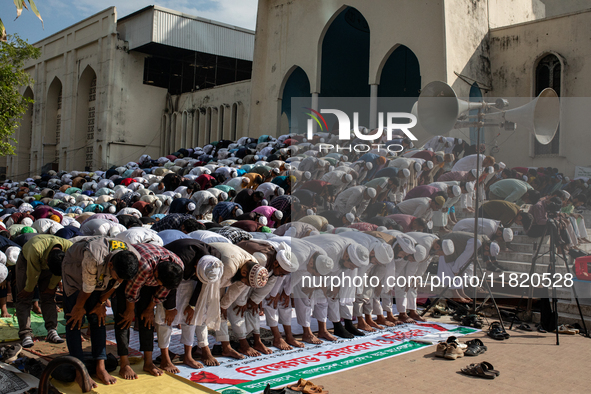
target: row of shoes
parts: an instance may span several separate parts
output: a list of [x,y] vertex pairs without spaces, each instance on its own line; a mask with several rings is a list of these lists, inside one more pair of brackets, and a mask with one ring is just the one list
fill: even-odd
[[500,372],[494,368],[494,366],[488,362],[484,361],[480,363],[471,364],[462,369],[461,368],[461,372],[467,375],[472,376],[478,377],[486,379],[494,379],[500,375]]
[[13,344],[15,345],[5,346],[0,348],[0,360],[6,363],[12,363],[17,360],[18,357],[22,351],[22,346],[18,344]]
[[480,339],[474,339],[461,344],[455,336],[450,336],[447,341],[438,343],[435,354],[436,357],[439,357],[454,360],[466,356],[477,356],[487,351],[487,348]]

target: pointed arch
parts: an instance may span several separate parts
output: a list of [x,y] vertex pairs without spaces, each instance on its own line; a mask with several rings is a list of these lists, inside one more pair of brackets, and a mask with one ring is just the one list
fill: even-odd
[[[383,59],[378,70],[378,74],[376,79],[378,84],[378,97],[405,98],[404,100],[397,100],[397,111],[404,112],[410,112],[414,103],[418,97],[421,89],[421,82],[420,67],[418,59],[414,52],[406,46],[401,44],[396,44]],[[381,101],[378,102],[378,112],[382,112],[393,106]]]
[[[292,109],[292,99],[300,97],[305,98],[310,98],[309,100],[303,100],[301,107],[311,107],[311,102],[310,82],[307,74],[301,67],[294,65],[288,71],[283,79],[280,91],[281,92],[280,101],[280,113],[278,130],[282,133],[288,133],[292,132],[305,133],[306,116],[303,109],[304,108]],[[281,120],[285,115],[287,122]]]
[[72,170],[91,170],[94,165],[95,134],[97,133],[97,88],[98,84],[96,72],[89,64],[81,74],[78,83],[76,97],[76,126],[74,131],[70,137],[70,145],[72,148]]
[[62,81],[57,77],[55,77],[49,86],[45,102],[45,126],[41,143],[42,145],[42,165],[44,166],[51,163],[55,163],[59,161],[58,155],[61,130],[61,111]]
[[[16,156],[16,168],[13,168],[14,174],[13,178],[22,179],[30,177],[31,165],[31,159],[33,124],[33,103],[29,103],[21,121],[17,136],[17,145],[15,150]],[[23,98],[34,99],[34,94],[31,87],[27,87],[23,95]]]

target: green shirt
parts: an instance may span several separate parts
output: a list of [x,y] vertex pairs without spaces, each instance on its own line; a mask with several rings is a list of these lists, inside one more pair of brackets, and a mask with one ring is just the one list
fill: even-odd
[[[25,291],[32,292],[37,284],[41,271],[49,269],[47,261],[49,253],[56,245],[60,245],[65,253],[73,244],[68,240],[52,235],[42,234],[34,237],[23,246],[22,252],[23,256],[27,262],[27,276],[26,280]],[[49,289],[54,289],[60,281],[62,277],[53,275],[49,284]]]
[[498,197],[510,202],[516,202],[521,199],[524,194],[528,191],[533,189],[529,184],[521,180],[513,179],[504,179],[497,182],[490,186],[490,192],[491,192]]

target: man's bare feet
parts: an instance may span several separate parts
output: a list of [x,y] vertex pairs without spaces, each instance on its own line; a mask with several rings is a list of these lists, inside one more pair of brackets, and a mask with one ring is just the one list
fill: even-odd
[[381,329],[385,328],[379,325],[375,322],[373,320],[371,316],[367,315],[366,314],[365,319],[366,323],[372,327],[379,330],[383,330]]
[[163,371],[155,366],[153,362],[149,361],[147,363],[144,359],[144,364],[143,369],[144,371],[149,373],[154,376],[161,376],[163,373]]
[[294,347],[300,348],[304,348],[305,346],[304,344],[298,341],[291,335],[292,336],[286,336],[286,342],[290,345]]
[[161,369],[167,372],[176,374],[180,372],[180,370],[170,361],[165,361],[163,360],[160,364],[160,369]]
[[409,310],[408,316],[413,319],[413,320],[422,322],[426,322],[427,320],[422,317],[414,310]]
[[129,364],[121,364],[119,374],[121,377],[127,380],[133,380],[138,378],[137,374],[135,372],[131,367]]
[[414,322],[416,321],[411,318],[405,313],[399,313],[399,314],[398,318],[400,322],[405,323],[416,323]]
[[260,353],[248,345],[248,342],[244,345],[241,340],[240,348],[239,346],[239,352],[249,357],[257,357],[261,355]]
[[117,379],[111,375],[104,369],[98,370],[98,368],[96,372],[96,376],[103,384],[107,385],[111,385],[117,383]]
[[[216,358],[211,354],[211,349],[210,351],[209,347],[205,346],[206,347],[201,348],[201,360],[205,366],[218,366],[220,365]],[[242,356],[237,353],[237,354],[243,358],[243,356]]]
[[254,344],[253,348],[258,351],[262,354],[272,354],[273,352],[273,350],[272,350],[267,347],[261,342],[259,341],[260,342],[255,341]]
[[386,318],[387,321],[394,323],[394,325],[398,325],[402,324],[399,320],[399,319],[394,316],[391,312],[388,312]]
[[324,342],[318,338],[312,333],[304,333],[302,340],[303,341],[307,343],[314,344],[321,344]]
[[375,332],[376,330],[369,325],[362,317],[358,317],[357,320],[357,329],[370,332]]
[[292,350],[293,348],[281,337],[277,338],[274,338],[273,342],[273,346],[281,350]]
[[9,313],[8,312],[6,308],[2,308],[2,310],[1,317],[4,318],[9,318],[13,316]]
[[42,311],[41,310],[38,302],[37,301],[33,303],[32,311],[38,315],[42,315]]
[[201,363],[194,360],[190,353],[185,353],[183,360],[183,364],[187,365],[188,367],[196,369],[199,369],[205,367]]
[[389,327],[395,326],[395,323],[386,319],[383,315],[378,315],[377,320],[376,318],[376,323],[382,325]]
[[[82,390],[84,390],[83,387],[83,379],[81,375],[77,372],[76,373],[75,382],[77,383]],[[89,377],[90,382],[91,384],[91,388],[93,389],[98,387],[97,383],[92,379]]]
[[326,330],[323,330],[318,332],[318,338],[322,338],[327,340],[330,341],[336,341],[337,339],[336,337],[331,334]]
[[238,359],[243,359],[246,357],[245,356],[234,350],[229,344],[226,346],[222,345],[222,356],[227,357]]

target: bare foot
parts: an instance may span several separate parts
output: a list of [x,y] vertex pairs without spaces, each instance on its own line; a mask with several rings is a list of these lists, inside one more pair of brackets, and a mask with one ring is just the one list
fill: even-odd
[[239,349],[240,353],[241,353],[249,357],[257,357],[261,355],[260,353],[248,345],[245,346],[241,345]]
[[184,358],[183,359],[183,363],[189,367],[196,369],[199,369],[205,367],[201,363],[194,360],[190,354],[185,354]]
[[403,324],[394,316],[389,314],[386,318],[387,321],[394,323],[394,325],[398,325]]
[[293,347],[304,348],[305,346],[304,344],[298,341],[292,336],[288,336],[287,338],[286,336],[286,342]]
[[375,332],[376,330],[369,325],[363,318],[358,318],[357,321],[358,321],[357,325],[357,329],[370,332]]
[[3,310],[2,313],[1,317],[4,318],[9,318],[13,316],[7,311],[5,311]]
[[161,376],[163,373],[163,371],[155,366],[152,362],[147,362],[149,363],[144,362],[143,370],[149,373],[154,376]]
[[162,361],[160,364],[160,369],[161,369],[167,372],[176,374],[180,372],[180,370],[170,361]]
[[386,319],[383,315],[379,315],[377,318],[376,323],[382,325],[389,327],[395,326],[395,323]]
[[284,339],[280,337],[281,338],[274,338],[273,345],[275,347],[281,350],[292,350],[293,348],[287,344],[285,340]]
[[133,380],[138,378],[137,374],[133,370],[129,364],[123,364],[125,365],[121,365],[119,373],[119,375],[123,378],[127,380]]
[[[203,347],[205,348],[201,348],[201,361],[207,366],[218,366],[220,365],[216,358],[212,355],[210,350],[209,347]],[[237,353],[237,355],[243,358],[243,356],[242,356]]]
[[258,342],[258,343],[255,341],[253,348],[263,354],[272,354],[273,352],[274,351],[265,346],[262,342]]
[[104,384],[107,385],[111,385],[116,383],[117,379],[111,375],[105,370],[104,369],[100,371],[96,371],[96,375],[99,380]]
[[304,334],[302,338],[303,341],[312,344],[321,344],[324,342],[318,338],[313,334]]
[[42,315],[42,312],[38,304],[39,303],[34,303],[32,309],[33,312],[38,315]]
[[415,323],[415,320],[414,320],[406,314],[400,313],[398,317],[399,320],[403,323]]
[[[76,376],[75,380],[78,385],[79,385],[82,390],[83,388],[83,380],[81,375],[77,372],[76,371]],[[98,387],[97,383],[92,379],[89,377],[90,382],[93,389]]]
[[413,319],[413,320],[422,322],[426,322],[427,320],[422,317],[415,311],[409,311],[408,316]]
[[337,339],[336,337],[331,334],[327,331],[319,331],[318,336],[320,338],[327,339],[325,340],[332,341],[336,341]]
[[368,325],[379,330],[383,330],[381,329],[385,328],[379,325],[376,322],[375,323],[371,317],[366,317],[366,319],[365,320]]
[[[227,357],[238,359],[243,359],[246,357],[245,356],[239,353],[232,348],[228,346],[228,348],[222,350],[222,356]],[[201,359],[208,365],[206,360]],[[219,365],[219,364],[220,363],[216,364]]]

